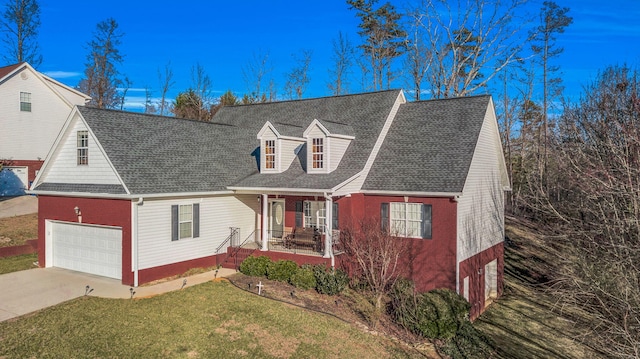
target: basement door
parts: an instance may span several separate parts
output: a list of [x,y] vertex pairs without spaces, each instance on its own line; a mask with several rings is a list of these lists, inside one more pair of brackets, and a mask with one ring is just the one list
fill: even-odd
[[120,227],[113,227],[56,222],[52,222],[51,232],[52,254],[52,266],[101,276],[118,279],[122,279],[122,231]]

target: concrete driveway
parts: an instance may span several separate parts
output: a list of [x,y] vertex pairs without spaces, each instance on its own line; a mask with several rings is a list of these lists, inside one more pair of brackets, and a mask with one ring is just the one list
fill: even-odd
[[[86,295],[99,297],[131,299],[131,287],[122,285],[120,280],[113,279],[56,268],[39,268],[0,275],[0,321],[4,321]],[[148,286],[133,288],[133,298],[144,298],[180,289],[212,280],[217,277],[223,277],[233,274],[235,270],[221,268],[218,272],[212,271]]]
[[0,218],[11,217],[21,215],[29,214],[38,212],[38,202],[37,197],[33,196],[27,195],[23,196],[8,198],[0,198]]

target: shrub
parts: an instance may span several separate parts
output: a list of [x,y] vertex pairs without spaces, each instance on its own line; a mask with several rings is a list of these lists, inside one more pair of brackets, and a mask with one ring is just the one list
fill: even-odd
[[334,270],[329,270],[323,265],[317,265],[313,267],[313,271],[316,282],[316,289],[320,294],[335,295],[343,291],[346,287],[348,283],[348,275],[343,271],[338,269]]
[[268,265],[272,262],[270,258],[266,256],[258,256],[260,257],[253,256],[249,256],[242,262],[239,269],[241,273],[251,276],[267,276],[267,269]]
[[469,304],[461,296],[450,290],[446,289],[438,289],[422,294],[418,303],[417,319],[414,331],[419,334],[428,338],[447,339],[454,337],[461,325],[466,320],[469,310]]
[[290,260],[277,260],[279,261],[269,263],[266,269],[268,279],[273,280],[287,282],[289,281],[293,274],[297,272],[298,268],[297,264]]
[[316,287],[316,280],[314,275],[313,268],[307,265],[304,265],[297,270],[291,277],[289,282],[296,287],[304,290],[311,289]]
[[466,321],[461,323],[461,325],[456,336],[442,343],[439,347],[440,351],[447,355],[453,359],[482,359],[495,357],[494,343],[485,335],[474,327],[470,322]]
[[420,296],[416,294],[414,284],[411,280],[405,279],[398,279],[394,284],[390,292],[391,301],[390,302],[390,311],[396,323],[397,323],[409,330],[414,331],[418,310],[417,302]]
[[428,338],[447,339],[454,337],[462,325],[467,319],[470,307],[464,298],[449,289],[438,289],[422,294],[416,295],[413,283],[407,280],[398,280],[392,289],[391,294],[391,312],[396,322],[415,333]]

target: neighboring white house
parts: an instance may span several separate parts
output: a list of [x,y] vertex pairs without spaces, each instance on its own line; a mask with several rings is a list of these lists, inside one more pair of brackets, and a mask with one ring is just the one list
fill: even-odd
[[51,78],[36,71],[29,63],[24,62],[0,68],[0,125],[2,137],[0,141],[0,161],[3,161],[5,169],[9,169],[21,179],[24,184],[25,188],[35,179],[36,173],[40,168],[73,107],[77,105],[84,105],[90,97]]

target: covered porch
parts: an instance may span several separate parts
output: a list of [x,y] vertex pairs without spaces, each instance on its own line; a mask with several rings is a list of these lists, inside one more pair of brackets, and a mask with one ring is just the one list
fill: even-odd
[[[225,241],[229,255],[233,256],[241,251],[245,253],[251,250],[254,255],[262,254],[271,256],[269,252],[280,252],[288,259],[289,254],[315,257],[315,260],[307,257],[311,262],[315,262],[319,259],[324,258],[326,262],[334,263],[334,256],[341,253],[339,245],[338,214],[338,207],[332,196],[325,193],[308,193],[255,193],[259,206],[256,216],[256,230],[250,234],[242,234],[232,228],[229,240]],[[305,258],[299,258],[303,263]]]

